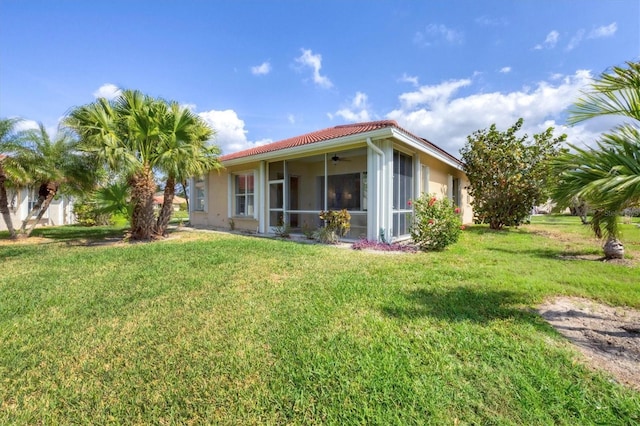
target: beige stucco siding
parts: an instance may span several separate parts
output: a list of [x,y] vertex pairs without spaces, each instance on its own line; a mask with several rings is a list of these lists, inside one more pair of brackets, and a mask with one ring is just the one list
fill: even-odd
[[[467,188],[469,184],[464,172],[430,156],[421,153],[420,158],[420,164],[429,167],[429,185],[427,191],[421,187],[421,192],[426,192],[433,194],[438,198],[446,198],[450,193],[450,177],[460,179],[460,201],[458,206],[461,210],[461,219],[464,224],[470,224],[473,220],[472,206],[470,204],[470,199]],[[416,184],[422,185],[422,181]]]
[[[234,195],[229,193],[229,180],[233,173],[237,173],[254,172],[256,185],[258,181],[258,163],[252,163],[246,165],[231,167],[209,173],[206,185],[207,203],[205,211],[191,211],[191,221],[195,227],[206,227],[216,229],[231,229],[231,219],[233,219],[234,229],[255,232],[258,226],[258,222],[255,218],[241,217],[235,217],[229,214],[229,199]],[[257,203],[257,193],[254,197]]]

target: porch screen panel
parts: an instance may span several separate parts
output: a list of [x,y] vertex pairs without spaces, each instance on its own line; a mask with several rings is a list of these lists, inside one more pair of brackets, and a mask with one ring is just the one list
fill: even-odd
[[412,209],[408,202],[412,199],[413,189],[413,157],[394,150],[393,161],[394,176],[393,183],[393,237],[399,237],[404,236],[409,234],[412,221]]

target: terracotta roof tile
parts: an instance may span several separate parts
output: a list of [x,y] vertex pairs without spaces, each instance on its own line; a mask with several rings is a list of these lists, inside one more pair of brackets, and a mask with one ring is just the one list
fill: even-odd
[[455,161],[461,163],[458,159],[427,140],[419,137],[402,128],[393,120],[383,120],[379,121],[367,122],[341,125],[309,133],[241,151],[221,156],[221,161],[227,161],[247,157],[268,153],[310,144],[368,132],[386,128],[394,128],[438,151]]

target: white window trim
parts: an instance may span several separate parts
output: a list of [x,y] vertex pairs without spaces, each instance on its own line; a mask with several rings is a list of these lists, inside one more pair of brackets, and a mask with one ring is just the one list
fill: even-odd
[[[258,207],[257,200],[259,195],[257,190],[259,183],[257,177],[258,173],[252,169],[253,170],[238,171],[229,174],[228,185],[228,218],[250,218],[257,219],[258,211]],[[236,197],[235,178],[238,176],[245,176],[248,175],[252,175],[253,177],[254,186],[252,194],[253,198],[253,214],[241,215],[236,215]]]
[[209,195],[208,186],[208,174],[201,175],[204,185],[204,196],[203,209],[196,209],[197,202],[196,189],[196,182],[200,176],[192,177],[190,184],[192,189],[191,191],[189,208],[190,212],[204,213],[208,213],[208,193]]

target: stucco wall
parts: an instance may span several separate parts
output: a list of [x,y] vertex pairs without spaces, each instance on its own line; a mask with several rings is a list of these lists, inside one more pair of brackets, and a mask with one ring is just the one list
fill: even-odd
[[[233,219],[233,229],[255,232],[258,226],[258,221],[252,218],[229,216],[229,176],[234,173],[251,172],[255,173],[256,184],[258,180],[258,162],[237,167],[232,167],[217,171],[210,172],[207,178],[206,185],[206,191],[207,199],[205,211],[190,211],[190,220],[193,225],[197,227],[201,227],[231,230],[231,223],[230,219]],[[257,192],[254,196],[256,204],[258,199]]]
[[[461,217],[463,224],[469,224],[473,222],[473,214],[467,187],[469,183],[465,175],[462,171],[424,154],[421,154],[420,159],[421,165],[425,165],[429,167],[429,182],[428,193],[435,194],[437,198],[443,198],[448,197],[450,181],[449,176],[460,179],[460,201],[458,206],[461,210]],[[423,187],[421,191],[425,190]]]

